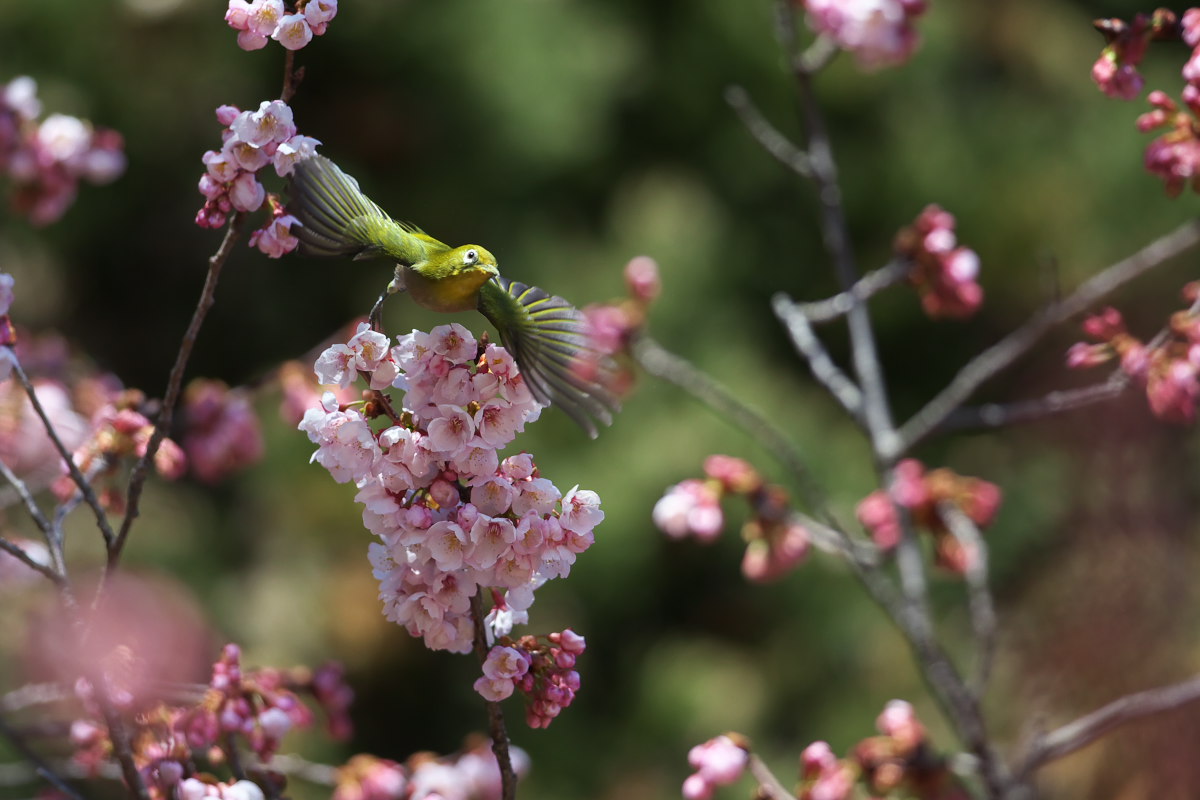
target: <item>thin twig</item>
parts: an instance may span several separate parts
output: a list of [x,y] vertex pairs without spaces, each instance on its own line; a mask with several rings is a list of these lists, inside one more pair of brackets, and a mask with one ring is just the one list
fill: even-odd
[[14,363],[13,370],[21,383],[36,413],[41,420],[49,438],[65,464],[72,479],[94,513],[107,547],[112,547],[115,539],[113,530],[103,507],[96,496],[90,483],[76,465],[73,456],[67,449],[59,437],[55,428],[43,407],[29,378],[19,363]]
[[148,789],[134,760],[129,733],[119,713],[112,702],[106,675],[98,664],[92,666],[87,677],[94,691],[94,698],[104,719],[113,748],[113,754],[121,768],[121,772],[127,788],[136,800],[150,800]]
[[182,341],[169,377],[166,392],[155,424],[155,428],[144,454],[136,463],[132,471],[126,501],[127,510],[117,537],[109,549],[105,573],[106,580],[118,564],[132,525],[140,510],[140,499],[153,459],[171,426],[174,410],[181,390],[184,373],[202,324],[215,299],[215,291],[221,270],[240,237],[245,214],[238,212],[231,218],[221,245],[209,260],[209,267],[200,297]]
[[760,796],[766,800],[795,800],[796,795],[785,787],[758,755],[749,752],[748,767],[750,772],[760,787]]
[[838,368],[813,330],[807,317],[792,300],[782,293],[778,293],[772,297],[772,307],[776,315],[785,325],[795,348],[807,361],[814,376],[857,423],[865,427],[866,423],[863,411],[863,395],[858,386]]
[[313,784],[325,786],[334,786],[338,783],[339,775],[338,768],[325,764],[310,761],[294,754],[275,754],[269,763],[256,762],[250,765],[251,771],[260,769],[280,772],[287,775],[299,778]]
[[748,131],[764,149],[781,163],[800,176],[807,178],[811,177],[811,167],[808,156],[789,139],[770,123],[753,102],[744,87],[734,85],[727,88],[725,92],[725,100],[737,114]]
[[1191,220],[1087,280],[1064,300],[1046,305],[1023,325],[967,363],[945,388],[901,427],[899,435],[887,452],[893,458],[899,457],[936,431],[943,422],[985,382],[1029,351],[1049,329],[1093,306],[1105,296],[1132,280],[1190,249],[1200,243],[1200,220]]
[[1082,748],[1121,725],[1149,716],[1169,711],[1200,700],[1200,674],[1180,683],[1124,696],[1080,718],[1034,740],[1015,773],[1024,779],[1041,766]]
[[740,428],[760,443],[786,468],[790,471],[806,505],[824,518],[830,518],[824,494],[815,482],[804,458],[779,427],[741,401],[725,387],[683,358],[668,351],[647,334],[642,334],[632,343],[631,354],[640,367],[648,373],[680,388],[699,400],[720,416]]
[[7,721],[0,717],[0,734],[20,753],[22,757],[32,765],[35,773],[71,800],[84,800],[82,796],[63,779],[40,754],[31,748],[20,734],[9,725]]
[[804,315],[811,324],[820,324],[836,320],[846,315],[852,307],[865,301],[882,291],[903,282],[910,273],[912,268],[910,264],[900,260],[893,260],[883,267],[867,273],[849,289],[824,300],[794,304],[796,311]]
[[1040,398],[1006,404],[987,404],[976,407],[961,407],[950,414],[937,428],[941,433],[973,429],[1005,427],[1021,423],[1035,421],[1054,415],[1109,401],[1123,393],[1129,384],[1128,376],[1118,370],[1103,383],[1071,390],[1059,390],[1053,391]]
[[938,508],[939,513],[965,553],[965,578],[968,589],[968,610],[976,646],[976,667],[970,685],[976,697],[982,701],[990,675],[995,648],[997,622],[994,603],[989,583],[989,563],[987,546],[977,526],[958,506],[951,502],[942,502]]
[[[486,701],[489,721],[489,731],[492,743],[492,750],[497,760],[501,778],[501,790],[502,800],[516,800],[516,775],[512,765],[509,741],[502,710],[498,702]],[[474,630],[474,650],[481,665],[485,662],[488,654],[487,637],[485,629],[485,614],[481,594],[478,590],[471,600],[471,607]]]
[[39,563],[29,556],[22,548],[5,538],[0,537],[0,549],[48,579],[56,585],[61,587],[65,582],[65,578],[52,567]]

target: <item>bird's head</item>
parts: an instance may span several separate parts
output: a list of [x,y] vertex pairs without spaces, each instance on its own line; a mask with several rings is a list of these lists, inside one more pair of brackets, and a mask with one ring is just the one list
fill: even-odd
[[484,273],[489,278],[498,274],[498,267],[496,259],[489,251],[477,245],[464,245],[453,249],[443,256],[444,262],[449,269],[451,274],[458,275],[473,273]]

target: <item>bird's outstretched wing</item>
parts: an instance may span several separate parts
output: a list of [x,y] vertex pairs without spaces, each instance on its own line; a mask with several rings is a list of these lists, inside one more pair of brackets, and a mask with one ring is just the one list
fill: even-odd
[[290,181],[290,199],[285,206],[302,224],[292,232],[299,238],[301,254],[317,256],[352,256],[356,258],[389,257],[402,264],[409,265],[425,260],[431,252],[446,247],[412,227],[393,219],[362,193],[356,180],[344,172],[333,162],[321,156],[315,156],[296,163]]
[[611,361],[592,347],[586,334],[582,314],[562,298],[550,295],[538,288],[497,276],[480,289],[479,309],[495,326],[506,349],[512,354],[533,395],[540,403],[557,405],[574,420],[594,439],[597,435],[597,422],[610,425],[613,413],[620,409],[619,401],[606,384],[612,370]]

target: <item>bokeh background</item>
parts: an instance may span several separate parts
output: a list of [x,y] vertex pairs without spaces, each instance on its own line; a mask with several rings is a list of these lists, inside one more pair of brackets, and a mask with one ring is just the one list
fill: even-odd
[[[481,242],[498,255],[506,274],[589,304],[621,295],[624,262],[642,253],[658,259],[665,288],[648,325],[662,344],[699,364],[786,430],[845,519],[874,484],[866,446],[812,381],[767,306],[774,291],[814,300],[836,290],[827,255],[820,249],[812,191],[759,149],[721,98],[728,85],[742,85],[783,131],[797,135],[796,97],[775,42],[769,0],[438,0],[434,2],[344,2],[328,33],[297,54],[307,73],[293,104],[300,132],[316,137],[383,207],[449,242]],[[546,732],[525,729],[514,701],[512,737],[534,760],[522,798],[677,798],[689,746],[731,728],[747,733],[787,781],[803,745],[826,738],[839,753],[873,732],[874,715],[893,696],[913,700],[940,743],[953,743],[901,641],[839,563],[824,554],[770,587],[742,581],[736,507],[726,536],[714,546],[667,542],[649,520],[664,487],[696,474],[708,453],[738,454],[783,480],[767,452],[674,388],[641,378],[614,426],[592,442],[552,410],[518,441],[563,490],[577,483],[600,492],[608,518],[570,576],[540,591],[530,630],[577,629],[589,642],[578,703]],[[856,250],[863,269],[884,264],[894,232],[932,201],[958,215],[960,240],[981,254],[986,306],[969,322],[929,322],[910,293],[899,289],[872,303],[897,417],[910,415],[967,360],[1046,302],[1195,213],[1193,194],[1172,201],[1140,166],[1146,138],[1132,124],[1145,105],[1105,99],[1088,78],[1102,42],[1090,19],[1152,10],[1132,2],[932,2],[916,58],[902,67],[864,76],[843,56],[817,82],[832,128]],[[267,258],[243,245],[229,262],[188,374],[257,384],[267,457],[222,486],[152,481],[125,563],[133,574],[172,589],[213,631],[199,671],[226,639],[243,644],[248,664],[345,663],[357,695],[355,740],[333,745],[318,734],[294,736],[284,748],[333,764],[360,750],[399,760],[417,750],[451,751],[485,724],[473,659],[429,652],[381,618],[354,493],[308,462],[310,443],[278,419],[279,394],[263,379],[367,310],[389,276],[386,265]],[[279,93],[283,49],[240,52],[215,0],[0,0],[0,81],[33,75],[46,110],[79,115],[123,133],[130,167],[115,185],[85,188],[64,219],[42,230],[0,211],[0,268],[17,276],[17,322],[63,335],[101,369],[158,396],[220,234],[194,226],[201,153],[220,144],[216,105],[252,106]],[[1004,747],[1128,691],[1186,677],[1200,666],[1196,589],[1197,445],[1191,430],[1159,423],[1136,397],[1008,431],[957,435],[922,447],[922,459],[1001,484],[1006,500],[989,537],[1001,614],[1000,661],[986,708]],[[1044,772],[1046,797],[1194,797],[1200,790],[1200,723],[1185,711],[1133,726]],[[1063,330],[980,394],[983,400],[1017,400],[1088,380],[1061,367],[1075,330]],[[1150,336],[1180,304],[1178,288],[1197,274],[1194,254],[1129,287],[1116,298],[1137,333]],[[0,621],[3,686],[20,686],[32,598],[7,601]],[[933,599],[953,652],[970,663],[962,586],[937,576]],[[1178,44],[1153,48],[1145,69],[1150,87],[1178,93],[1186,50]],[[397,333],[445,322],[396,299],[385,308],[385,326]],[[99,557],[94,531],[78,513],[69,551],[81,566]],[[832,325],[826,339],[844,364],[845,332]],[[295,782],[295,797],[321,797],[325,790]],[[30,529],[12,508],[5,525]]]

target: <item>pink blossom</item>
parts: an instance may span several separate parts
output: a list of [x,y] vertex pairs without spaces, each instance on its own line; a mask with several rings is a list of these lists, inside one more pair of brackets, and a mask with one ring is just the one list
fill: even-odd
[[301,160],[311,157],[316,154],[316,147],[322,143],[313,137],[301,135],[295,135],[278,145],[273,158],[273,163],[276,173],[283,178],[290,175],[296,163]]
[[232,182],[230,189],[230,200],[234,208],[243,212],[249,212],[257,210],[264,202],[266,195],[264,187],[258,181],[253,173],[243,172]]
[[627,288],[631,296],[641,303],[648,304],[654,301],[661,291],[661,280],[659,275],[657,262],[649,256],[637,256],[629,261],[625,267],[624,274]]
[[655,505],[652,514],[653,521],[664,533],[674,538],[681,538],[690,534],[704,541],[711,541],[718,536],[725,523],[719,502],[719,497],[709,484],[700,480],[688,479],[671,488]]
[[689,762],[697,771],[684,782],[683,797],[690,799],[711,797],[714,787],[731,784],[739,779],[745,771],[749,757],[748,752],[729,737],[722,735],[691,748],[688,757]]
[[1106,95],[1117,99],[1130,100],[1136,98],[1144,86],[1145,81],[1134,65],[1128,64],[1117,65],[1115,53],[1106,50],[1096,61],[1092,69],[1092,79]]
[[214,483],[260,460],[263,453],[263,443],[258,419],[245,393],[231,390],[219,381],[194,380],[186,389],[184,402],[186,427],[181,444],[194,474],[205,482]]
[[302,48],[310,42],[313,37],[313,32],[304,14],[298,13],[286,15],[280,18],[279,22],[271,36],[288,50],[297,50]]
[[[230,127],[234,134],[242,141],[257,147],[284,142],[296,135],[292,109],[281,100],[261,101],[258,111],[243,111],[234,121]],[[281,6],[283,0],[277,0]]]
[[861,67],[869,70],[906,61],[918,45],[918,36],[912,25],[913,20],[924,11],[924,0],[803,0],[808,11],[807,20],[810,27],[833,38],[839,46],[852,52]]
[[264,227],[252,232],[249,242],[250,246],[256,247],[267,256],[274,258],[278,258],[285,254],[294,250],[298,247],[299,241],[291,232],[291,226],[300,224],[293,215],[274,216]]

